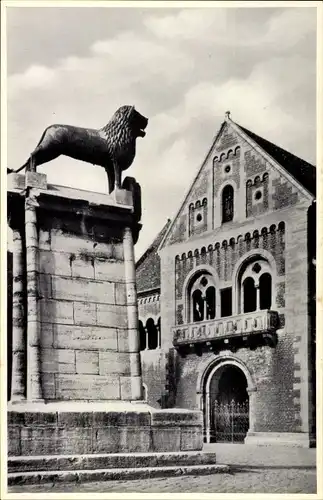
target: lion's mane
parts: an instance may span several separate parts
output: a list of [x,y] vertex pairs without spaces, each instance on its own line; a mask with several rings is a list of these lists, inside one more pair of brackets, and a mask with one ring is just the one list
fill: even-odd
[[109,150],[114,156],[118,156],[124,149],[128,145],[132,144],[135,140],[137,136],[136,132],[131,125],[132,119],[131,121],[132,114],[136,112],[133,106],[126,105],[119,108],[114,114],[110,121],[101,130],[108,142]]

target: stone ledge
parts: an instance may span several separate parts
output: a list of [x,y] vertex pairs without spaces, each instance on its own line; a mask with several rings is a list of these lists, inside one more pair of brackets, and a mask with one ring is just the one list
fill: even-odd
[[51,482],[83,482],[94,481],[117,480],[127,480],[163,477],[170,477],[186,475],[208,475],[218,473],[228,473],[230,470],[229,466],[225,465],[210,464],[210,465],[171,466],[155,467],[147,467],[111,469],[105,469],[89,471],[80,470],[70,471],[51,471],[16,473],[8,473],[8,486],[22,484],[41,484]]
[[102,454],[74,455],[38,456],[32,456],[10,457],[8,460],[8,469],[9,473],[40,471],[55,471],[107,469],[116,468],[150,467],[169,466],[176,465],[180,466],[197,465],[211,465],[216,463],[216,454],[212,452],[207,453],[203,452],[186,452],[148,453],[138,453],[124,454],[120,453]]
[[291,433],[285,432],[280,433],[272,432],[251,432],[249,431],[245,439],[244,443],[246,444],[264,446],[273,445],[280,446],[290,446],[295,447],[310,448],[310,438],[308,433]]
[[193,410],[171,409],[173,410],[166,409],[168,410],[157,410],[152,413],[152,424],[154,427],[161,426],[172,426],[177,425],[186,426],[203,425],[203,414],[199,411]]

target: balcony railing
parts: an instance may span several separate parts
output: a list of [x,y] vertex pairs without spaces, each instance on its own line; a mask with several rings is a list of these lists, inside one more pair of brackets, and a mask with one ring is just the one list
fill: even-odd
[[173,327],[173,342],[175,347],[179,345],[205,342],[209,342],[220,339],[225,339],[241,337],[262,333],[275,333],[279,326],[279,322],[278,313],[274,311],[265,310],[248,313],[196,323],[187,324],[179,326]]

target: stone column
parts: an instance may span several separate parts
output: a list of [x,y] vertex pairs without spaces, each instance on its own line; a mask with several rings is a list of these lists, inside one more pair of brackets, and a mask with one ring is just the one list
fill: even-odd
[[157,320],[156,326],[157,330],[157,339],[158,337],[157,344],[157,348],[161,348],[161,329],[160,324]]
[[207,390],[205,394],[205,413],[206,433],[206,443],[210,443],[210,437],[211,419],[211,415],[212,409],[210,403],[210,397],[209,390]]
[[255,432],[255,404],[256,392],[256,388],[248,388],[247,390],[249,397],[249,432]]
[[37,220],[36,210],[37,202],[35,190],[27,188],[27,193],[25,201],[25,232],[26,254],[27,298],[27,400],[38,400],[42,399],[41,383],[40,378],[40,339],[38,309],[38,301],[37,297],[38,291],[37,283],[38,277],[38,243]]
[[134,247],[132,233],[130,228],[126,227],[124,230],[123,240],[124,258],[127,302],[128,326],[128,339],[130,362],[131,388],[132,400],[142,400],[143,398],[140,353],[139,318],[138,317],[138,309],[136,287],[136,277],[135,268]]
[[11,394],[10,401],[19,401],[24,400],[26,396],[25,379],[25,369],[26,363],[25,354],[25,322],[24,291],[24,285],[23,252],[21,235],[19,229],[13,229],[13,282],[12,289],[13,287],[12,316],[12,373]]
[[145,350],[148,350],[149,348],[149,334],[147,326],[145,326],[144,329],[145,333],[145,337],[146,343]]
[[260,311],[260,292],[259,281],[256,285],[256,311]]

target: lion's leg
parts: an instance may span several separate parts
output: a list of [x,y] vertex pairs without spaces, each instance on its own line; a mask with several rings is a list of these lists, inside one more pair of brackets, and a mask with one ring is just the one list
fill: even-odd
[[121,169],[116,161],[113,162],[115,181],[115,189],[121,189]]
[[107,169],[106,171],[108,179],[109,190],[109,194],[111,194],[114,189],[115,185],[115,181],[114,172],[111,168],[110,170]]
[[30,157],[29,162],[29,166],[28,170],[32,172],[36,172],[36,163],[35,159],[34,154],[31,154]]

